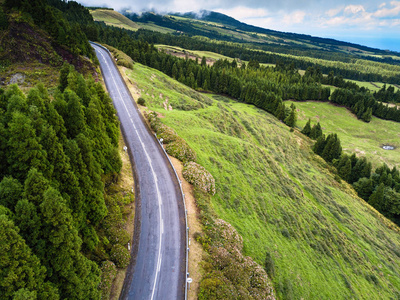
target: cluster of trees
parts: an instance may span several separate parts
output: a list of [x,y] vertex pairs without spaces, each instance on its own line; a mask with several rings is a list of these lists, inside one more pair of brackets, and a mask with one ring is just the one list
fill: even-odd
[[96,258],[96,250],[100,242],[99,231],[107,210],[104,195],[105,178],[120,171],[121,162],[117,148],[119,136],[118,122],[110,99],[103,89],[100,83],[95,83],[92,78],[87,81],[66,63],[61,70],[59,87],[52,100],[43,84],[32,88],[26,96],[16,85],[12,85],[5,90],[0,89],[0,241],[2,247],[0,254],[0,294],[2,299],[100,299],[100,270],[96,262],[87,257]]
[[[59,44],[71,49],[72,53],[86,56],[90,58],[95,58],[94,53],[82,28],[85,27],[90,33],[90,29],[96,30],[93,19],[87,9],[83,6],[73,1],[49,0],[37,0],[33,1],[27,0],[5,0],[3,5],[6,11],[10,11],[14,9],[21,11],[24,17],[27,21],[32,20],[38,26],[42,28],[49,33],[52,38]],[[81,27],[81,24],[86,26]]]
[[364,157],[357,157],[355,153],[351,155],[343,153],[340,141],[337,135],[333,133],[325,137],[319,123],[311,128],[310,119],[301,132],[317,141],[313,147],[313,151],[336,168],[338,176],[347,182],[353,185],[359,196],[365,200],[382,214],[396,223],[400,225],[400,173],[395,166],[391,169],[385,164],[379,167],[372,172],[372,164]]
[[372,94],[368,91],[364,90],[347,89],[339,88],[334,91],[331,96],[330,100],[334,103],[346,106],[353,112],[357,115],[358,118],[368,122],[371,120],[371,116],[373,115],[382,119],[395,121],[400,123],[400,110],[396,107],[390,107],[376,100]]
[[379,101],[389,103],[400,103],[400,89],[397,90],[397,92],[395,92],[395,88],[392,86],[386,87],[386,83],[379,91],[375,92],[374,93],[373,95],[377,101]]

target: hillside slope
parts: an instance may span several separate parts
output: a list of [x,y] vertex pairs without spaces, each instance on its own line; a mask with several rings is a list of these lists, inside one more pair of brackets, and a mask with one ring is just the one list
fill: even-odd
[[[216,192],[208,206],[215,218],[221,218],[234,226],[244,240],[243,252],[262,264],[267,260],[267,270],[271,277],[278,296],[283,299],[349,299],[386,299],[398,297],[400,285],[400,240],[397,227],[378,213],[357,196],[349,185],[337,182],[325,163],[310,150],[311,142],[298,132],[290,132],[287,127],[270,115],[259,109],[218,96],[209,97],[190,90],[155,70],[135,64],[133,71],[126,71],[136,85],[149,108],[163,115],[162,122],[174,129],[197,153],[197,161],[207,169],[216,179]],[[207,288],[208,282],[201,285],[200,293]],[[164,110],[170,105],[172,109]]]
[[134,31],[138,29],[139,27],[137,24],[121,14],[113,10],[105,9],[97,9],[93,10],[90,10],[90,12],[93,17],[94,21],[98,21],[103,22],[107,25],[122,28],[129,30],[133,30]]

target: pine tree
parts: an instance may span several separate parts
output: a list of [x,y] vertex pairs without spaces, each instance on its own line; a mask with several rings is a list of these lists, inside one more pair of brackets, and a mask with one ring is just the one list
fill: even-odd
[[375,190],[370,197],[368,201],[368,203],[378,210],[379,211],[383,211],[384,205],[385,207],[384,201],[385,187],[383,183],[381,183]]
[[10,172],[15,177],[19,179],[24,179],[30,168],[35,167],[39,169],[45,169],[48,164],[46,161],[46,154],[39,142],[39,140],[33,127],[31,119],[19,112],[15,112],[9,125],[9,131],[10,137],[8,141],[8,146],[9,148],[7,160],[10,166]]
[[324,134],[319,137],[318,138],[316,142],[313,147],[313,150],[316,154],[321,155],[325,148],[326,144],[325,134],[324,136]]
[[343,179],[348,182],[350,181],[351,173],[351,161],[348,157],[344,165],[338,170],[339,172],[339,176]]
[[289,114],[284,120],[285,124],[292,128],[296,126],[297,118],[297,116],[296,107],[293,105]]
[[309,119],[308,121],[301,132],[305,135],[309,137],[311,133],[311,120]]
[[35,292],[39,299],[46,299],[53,300],[58,299],[57,290],[50,284],[45,282],[46,273],[46,269],[42,266],[40,261],[32,252],[18,232],[19,230],[9,218],[4,215],[0,215],[0,243],[1,247],[0,256],[0,285],[1,297],[4,299],[10,299],[24,295],[26,296]]
[[20,199],[21,199],[23,192],[23,188],[20,182],[16,179],[10,176],[5,176],[0,183],[0,205],[2,205],[12,211],[14,211],[15,206]]

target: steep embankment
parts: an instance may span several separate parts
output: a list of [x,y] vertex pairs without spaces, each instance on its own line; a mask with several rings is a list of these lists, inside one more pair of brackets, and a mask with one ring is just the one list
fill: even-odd
[[84,74],[88,73],[95,74],[95,69],[93,64],[89,59],[72,52],[73,50],[56,42],[45,30],[41,29],[22,13],[14,11],[12,14],[7,15],[8,21],[6,27],[0,31],[0,85],[7,85],[11,83],[17,83],[21,86],[28,87],[32,87],[39,82],[45,83],[48,87],[57,85],[59,71],[64,61],[66,61],[71,64],[80,72]]
[[[133,71],[127,71],[132,81],[137,87],[149,108],[163,115],[162,122],[174,129],[197,152],[197,162],[204,166],[216,179],[216,193],[206,205],[208,212],[214,219],[221,218],[233,225],[243,238],[243,252],[265,266],[272,279],[278,296],[284,299],[330,299],[337,298],[386,299],[397,296],[400,285],[400,260],[398,228],[361,200],[347,183],[337,183],[325,162],[311,152],[310,146],[312,142],[296,131],[292,132],[275,118],[259,109],[218,96],[207,97],[187,88],[157,71],[135,64]],[[213,289],[224,289],[226,285],[210,275],[201,283],[200,294]],[[215,238],[211,235],[199,239],[211,256]],[[218,266],[211,262],[225,276],[236,276],[238,282],[243,279],[224,265]],[[204,204],[204,199],[198,202]]]

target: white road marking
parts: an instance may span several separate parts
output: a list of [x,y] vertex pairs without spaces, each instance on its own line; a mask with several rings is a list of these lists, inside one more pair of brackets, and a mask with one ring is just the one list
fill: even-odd
[[157,269],[152,290],[151,300],[155,299],[154,298],[155,289],[158,278],[158,275],[160,271],[162,259],[161,248],[162,241],[162,237],[164,230],[163,220],[162,215],[162,200],[160,191],[158,185],[158,180],[155,172],[153,168],[152,162],[150,157],[146,150],[146,148],[139,134],[136,126],[132,118],[126,105],[125,100],[122,96],[114,77],[110,67],[107,61],[102,52],[98,50],[108,68],[109,72],[111,76],[118,93],[135,131],[139,140],[151,169],[151,172],[154,180],[157,193],[158,202],[159,208],[160,235],[159,241],[157,265]]

